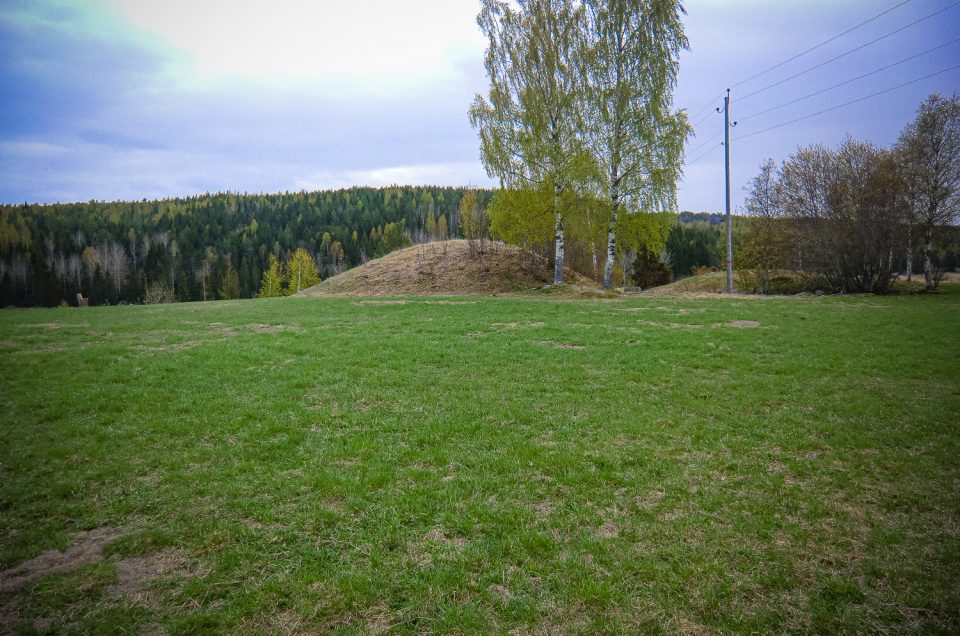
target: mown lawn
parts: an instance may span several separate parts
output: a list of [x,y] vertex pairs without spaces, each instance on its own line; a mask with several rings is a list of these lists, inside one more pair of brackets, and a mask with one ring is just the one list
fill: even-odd
[[281,299],[158,306],[0,311],[0,611],[0,632],[148,633],[658,633],[909,632],[958,633],[960,620],[960,296],[948,286],[939,296],[589,300],[519,299]]

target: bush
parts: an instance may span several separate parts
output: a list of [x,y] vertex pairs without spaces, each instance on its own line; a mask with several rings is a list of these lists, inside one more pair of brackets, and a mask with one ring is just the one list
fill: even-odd
[[672,278],[672,271],[668,265],[661,260],[658,256],[651,253],[645,248],[641,247],[637,254],[633,264],[633,277],[636,284],[642,289],[646,289],[667,284],[671,282]]
[[175,299],[174,292],[167,283],[161,281],[157,281],[148,286],[143,300],[144,304],[155,304],[172,303]]

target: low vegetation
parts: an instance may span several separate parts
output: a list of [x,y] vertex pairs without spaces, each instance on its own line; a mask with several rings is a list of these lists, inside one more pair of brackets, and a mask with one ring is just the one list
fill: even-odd
[[783,298],[636,298],[614,301],[463,297],[291,298],[143,306],[16,310],[0,313],[0,377],[5,403],[0,424],[0,632],[29,633],[559,633],[955,633],[960,630],[960,568],[959,297],[947,284],[940,295]]
[[[455,294],[496,294],[526,292],[542,288],[552,282],[552,275],[542,258],[509,245],[480,238],[429,243],[403,249],[324,281],[303,293],[309,296],[340,295]],[[576,273],[568,272],[568,284],[588,289],[595,288],[596,284]]]

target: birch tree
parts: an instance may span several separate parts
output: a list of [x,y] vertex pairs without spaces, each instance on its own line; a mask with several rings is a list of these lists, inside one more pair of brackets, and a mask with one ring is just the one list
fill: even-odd
[[287,264],[288,290],[290,294],[298,293],[302,290],[317,284],[321,281],[316,264],[313,258],[307,251],[302,248],[298,248],[289,260]]
[[949,224],[960,216],[960,93],[946,99],[934,93],[920,105],[916,119],[908,125],[901,135],[897,149],[906,183],[912,219],[923,238],[925,289],[932,289],[934,285],[932,254],[934,232],[937,227]]
[[572,185],[584,167],[579,106],[582,87],[583,31],[581,27],[585,16],[582,5],[571,0],[517,0],[514,5],[498,0],[482,0],[478,23],[489,42],[484,62],[490,83],[488,96],[476,95],[470,110],[471,124],[479,130],[481,158],[489,176],[499,178],[501,187],[521,189],[551,187],[554,195],[555,284],[563,283],[564,255],[564,213],[562,203],[563,192]]
[[583,111],[586,116],[586,137],[597,162],[601,190],[608,207],[607,253],[603,281],[604,288],[610,289],[616,256],[616,235],[618,217],[626,203],[635,210],[654,212],[671,210],[675,207],[676,183],[682,172],[683,146],[690,131],[684,112],[671,112],[672,95],[677,79],[679,53],[688,46],[681,18],[685,12],[680,0],[586,0],[588,24],[588,47],[585,66],[586,80]]

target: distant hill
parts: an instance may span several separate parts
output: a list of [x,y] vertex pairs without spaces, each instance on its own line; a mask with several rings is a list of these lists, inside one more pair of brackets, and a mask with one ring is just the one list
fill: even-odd
[[722,225],[725,221],[725,214],[717,212],[699,212],[683,211],[678,214],[678,221],[681,223],[694,223],[699,221],[707,223],[711,225]]

